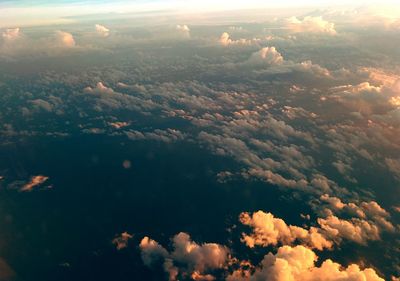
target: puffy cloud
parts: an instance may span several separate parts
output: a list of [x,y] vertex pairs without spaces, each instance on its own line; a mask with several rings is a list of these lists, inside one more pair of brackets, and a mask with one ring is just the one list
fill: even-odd
[[6,29],[6,30],[2,32],[2,38],[7,41],[11,41],[16,39],[20,37],[20,28],[14,28],[10,29]]
[[334,89],[339,90],[344,94],[357,94],[370,93],[374,93],[376,94],[381,93],[381,87],[374,86],[372,85],[368,82],[364,82],[357,85],[350,85],[342,86],[334,88]]
[[157,129],[152,132],[141,132],[134,130],[127,131],[126,134],[130,140],[152,140],[169,143],[179,141],[184,139],[185,138],[185,134],[184,134],[178,130],[167,128],[169,129],[163,130]]
[[370,81],[374,84],[383,85],[388,86],[393,85],[397,82],[395,81],[400,81],[400,75],[399,75],[395,73],[388,72],[382,69],[370,67],[360,67],[362,68],[358,69],[357,74],[364,79]]
[[41,110],[48,111],[46,112],[51,112],[53,109],[53,105],[50,103],[44,100],[40,99],[37,99],[30,101],[34,108]]
[[83,90],[88,93],[106,94],[113,94],[114,92],[115,91],[111,88],[105,86],[102,82],[98,82],[95,88],[89,87],[87,87]]
[[285,60],[281,53],[277,51],[276,47],[264,47],[258,51],[251,54],[248,60],[241,64],[244,65],[251,65],[259,67],[264,66],[268,67],[266,70],[258,71],[258,73],[275,74],[291,73],[292,72],[308,73],[314,76],[320,77],[331,78],[331,74],[329,70],[317,64],[311,63],[313,62],[309,60],[298,63],[290,60]]
[[99,24],[95,24],[95,29],[98,34],[104,37],[105,37],[109,36],[110,32],[110,30],[104,26]]
[[378,218],[388,218],[390,215],[386,210],[381,207],[378,203],[374,201],[366,202],[361,202],[358,206],[355,202],[346,203],[342,202],[341,198],[327,195],[329,194],[325,194],[320,197],[320,201],[328,204],[329,208],[329,214],[341,212],[344,212],[348,214],[356,216],[363,219],[367,218],[372,220],[376,220]]
[[111,110],[126,109],[139,112],[146,114],[148,110],[154,109],[156,105],[153,101],[144,99],[144,98],[118,92],[109,87],[105,86],[103,82],[98,82],[95,87],[87,87],[83,89],[82,98],[85,100],[90,101],[90,105],[97,111],[101,112],[107,110],[107,111]]
[[177,30],[185,32],[190,32],[190,28],[186,25],[177,25],[176,28]]
[[128,122],[119,121],[117,122],[110,122],[108,123],[112,128],[117,129],[121,129],[130,125],[132,123]]
[[190,28],[186,25],[177,25],[176,28],[176,30],[184,36],[184,37],[189,38],[190,36]]
[[145,265],[150,266],[156,265],[161,262],[167,274],[168,272],[169,280],[179,280],[182,278],[190,277],[195,280],[214,280],[215,278],[212,274],[213,270],[221,269],[227,265],[229,250],[223,246],[213,243],[198,244],[192,241],[188,234],[181,232],[173,237],[172,242],[173,250],[169,252],[155,241],[147,237],[143,238],[139,246],[142,254],[142,259]]
[[33,190],[34,188],[39,186],[46,182],[49,178],[49,177],[41,175],[39,175],[31,177],[30,181],[21,187],[20,190],[22,192],[28,192]]
[[380,231],[377,225],[371,222],[365,220],[354,218],[351,220],[347,220],[341,219],[333,215],[331,215],[326,218],[318,218],[318,222],[321,227],[330,238],[339,240],[346,239],[361,244],[365,244],[369,240],[380,240]]
[[226,32],[222,33],[222,34],[219,39],[219,43],[224,46],[235,45],[248,45],[252,44],[252,40],[243,39],[233,40],[230,35],[230,34]]
[[127,232],[124,232],[114,238],[112,241],[112,242],[116,247],[117,250],[120,250],[126,248],[130,239],[133,238],[133,235],[132,235]]
[[[252,230],[251,234],[242,233],[242,240],[248,247],[275,245],[279,244],[286,245],[292,245],[296,243],[300,243],[309,247],[321,250],[325,248],[332,248],[334,243],[339,244],[345,239],[360,244],[365,244],[371,240],[380,240],[382,231],[392,232],[396,229],[389,220],[390,214],[374,201],[368,202],[362,202],[358,205],[354,203],[344,203],[338,198],[325,194],[320,197],[322,204],[318,203],[314,209],[324,217],[316,219],[320,227],[312,227],[308,229],[296,226],[288,225],[281,218],[275,218],[272,214],[259,211],[252,214],[245,212],[240,215],[240,220],[242,224],[249,226]],[[344,213],[350,219],[341,219],[334,214]],[[324,207],[324,203],[328,204],[328,208]]]
[[293,65],[293,69],[302,72],[308,72],[314,75],[324,77],[330,77],[331,75],[330,71],[327,69],[317,64],[312,63],[312,61],[308,60],[297,64]]
[[141,251],[141,256],[142,260],[145,265],[150,267],[165,259],[165,258],[169,256],[169,255],[168,251],[161,246],[157,241],[153,240],[148,237],[144,237],[141,241],[139,247]]
[[331,248],[333,244],[332,241],[327,240],[319,231],[317,228],[313,227],[307,229],[297,226],[287,225],[284,220],[274,217],[271,213],[267,213],[260,211],[251,214],[245,212],[240,214],[240,222],[251,227],[253,232],[249,235],[243,233],[242,241],[249,247],[260,246],[267,247],[265,246],[281,244],[285,245],[292,244],[299,241],[312,248],[315,248],[322,251],[325,248]]
[[[318,218],[318,222],[326,237],[334,240],[339,243],[343,238],[360,244],[365,244],[370,240],[380,240],[382,231],[391,232],[395,231],[395,228],[389,220],[391,215],[375,201],[365,202],[353,202],[345,203],[339,198],[325,194],[320,197],[319,202],[313,207],[315,211],[321,215],[325,216],[325,218]],[[336,215],[343,215],[351,218],[345,219],[341,219]]]
[[369,82],[364,82],[354,85],[346,85],[334,87],[330,89],[330,98],[342,104],[346,107],[352,110],[357,111],[365,115],[371,115],[375,113],[379,113],[379,117],[377,116],[374,118],[384,120],[386,119],[383,113],[387,113],[400,105],[400,80],[391,80],[387,77],[379,77],[374,80],[382,80],[380,85],[377,86],[373,85]]
[[251,64],[260,65],[265,65],[263,64],[270,65],[278,65],[282,64],[284,60],[282,55],[277,51],[275,47],[265,47],[260,50],[252,54],[248,60],[247,63]]
[[308,190],[308,192],[314,192],[310,189],[309,188],[309,184],[307,180],[305,179],[295,180],[297,179],[289,179],[281,175],[270,170],[265,170],[253,168],[248,170],[245,175],[247,175],[258,178],[274,185],[281,187],[287,188],[291,188],[305,191]]
[[70,48],[75,47],[76,44],[74,38],[72,34],[67,32],[61,31],[57,31],[55,36],[56,40],[56,44],[63,47]]
[[196,281],[212,281],[216,279],[213,275],[209,274],[201,274],[197,271],[194,271],[190,277],[192,277],[190,278]]
[[337,34],[334,23],[333,23],[326,21],[321,17],[306,16],[302,20],[297,18],[298,17],[292,17],[286,20],[286,27],[291,31],[297,33],[307,32],[308,33],[325,33],[330,35],[334,35]]
[[220,44],[227,46],[225,45],[229,45],[232,40],[231,41],[229,33],[225,32],[220,36],[219,42],[222,43]]
[[309,281],[353,281],[357,280],[372,281],[385,281],[371,268],[361,269],[357,264],[351,264],[345,268],[341,265],[329,259],[322,262],[321,266],[316,266],[317,256],[313,251],[300,245],[295,247],[287,246],[280,247],[275,255],[271,253],[267,254],[262,261],[259,267],[253,272],[247,269],[238,269],[228,276],[227,281],[261,281],[265,280],[272,281],[292,281],[296,280]]

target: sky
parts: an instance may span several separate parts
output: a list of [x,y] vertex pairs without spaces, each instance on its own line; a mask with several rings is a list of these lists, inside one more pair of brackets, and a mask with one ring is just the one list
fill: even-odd
[[122,13],[129,13],[143,11],[157,11],[161,10],[180,11],[191,13],[214,11],[246,9],[265,9],[294,8],[301,7],[312,8],[346,6],[359,6],[376,5],[375,10],[384,10],[384,13],[399,14],[395,0],[385,0],[381,1],[371,0],[356,0],[351,2],[342,0],[311,0],[299,1],[291,0],[273,1],[251,0],[247,1],[235,0],[220,0],[216,1],[208,0],[201,1],[193,0],[156,0],[114,1],[92,0],[80,1],[76,0],[48,1],[15,1],[0,1],[0,28],[7,28],[19,26],[42,25],[48,24],[67,23],[72,21],[67,17],[79,16],[93,14]]

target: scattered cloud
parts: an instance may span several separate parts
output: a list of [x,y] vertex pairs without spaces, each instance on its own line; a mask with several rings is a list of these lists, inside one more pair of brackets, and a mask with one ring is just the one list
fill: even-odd
[[233,40],[228,32],[223,32],[219,39],[219,43],[224,46],[235,45],[250,45],[252,44],[252,40],[242,39]]
[[279,248],[276,254],[269,253],[264,258],[259,265],[254,271],[247,269],[239,269],[235,271],[227,277],[227,281],[243,281],[248,280],[252,281],[263,280],[283,281],[284,280],[296,280],[315,281],[319,280],[336,281],[349,281],[354,280],[377,281],[385,281],[379,276],[374,269],[370,268],[362,269],[356,264],[351,264],[345,267],[328,259],[322,262],[320,266],[316,266],[317,256],[312,250],[300,245],[295,247],[287,246],[283,246]]
[[153,140],[168,143],[179,141],[183,140],[185,138],[185,134],[184,134],[178,130],[177,130],[169,128],[165,130],[163,130],[157,129],[152,132],[141,132],[133,130],[130,130],[126,132],[126,134],[130,140]]
[[20,190],[22,192],[29,192],[33,190],[35,188],[40,186],[44,183],[49,179],[49,177],[41,175],[39,175],[31,177],[30,181],[21,187]]
[[72,34],[67,32],[61,31],[57,31],[55,35],[56,43],[59,46],[68,48],[72,48],[76,46],[76,43],[74,38]]
[[283,56],[277,51],[275,47],[266,47],[252,54],[248,60],[247,63],[257,65],[264,65],[262,64],[271,65],[281,65],[284,61]]
[[186,25],[177,25],[176,28],[176,30],[184,36],[184,37],[189,38],[190,38],[190,28]]
[[311,16],[307,16],[302,19],[298,19],[297,17],[291,17],[286,20],[286,26],[291,32],[300,33],[306,32],[307,33],[323,33],[331,35],[335,35],[337,34],[334,23],[329,22],[324,20],[322,17],[318,16],[317,17]]
[[106,94],[113,94],[114,92],[115,91],[111,88],[105,86],[102,82],[98,82],[95,88],[89,87],[87,87],[83,90],[88,93]]
[[114,238],[112,241],[112,242],[116,247],[117,250],[121,250],[127,247],[128,245],[129,240],[133,238],[133,235],[132,235],[127,232],[124,232]]
[[95,24],[95,29],[98,35],[99,34],[100,36],[107,37],[108,37],[110,33],[110,30],[106,27],[102,25],[99,24]]
[[11,29],[6,29],[6,30],[2,32],[2,38],[7,41],[12,41],[20,37],[21,34],[20,29],[21,28],[13,28]]
[[229,251],[226,247],[213,243],[198,244],[192,241],[188,234],[182,232],[172,237],[172,245],[173,249],[170,253],[163,247],[155,241],[147,237],[143,238],[139,246],[141,251],[142,259],[145,265],[150,267],[154,266],[161,265],[171,281],[176,280],[180,280],[183,278],[191,277],[195,280],[214,280],[215,278],[212,274],[214,270],[222,269],[227,264]]
[[325,248],[332,249],[333,242],[328,240],[321,234],[317,228],[313,227],[307,229],[300,227],[286,224],[284,220],[275,217],[270,213],[266,213],[262,211],[259,211],[252,214],[245,212],[240,214],[240,222],[243,224],[251,227],[253,232],[250,235],[243,233],[242,241],[251,248],[255,246],[261,246],[265,247],[271,245],[275,245],[279,244],[284,245],[291,245],[296,242],[303,243],[309,247],[321,250]]

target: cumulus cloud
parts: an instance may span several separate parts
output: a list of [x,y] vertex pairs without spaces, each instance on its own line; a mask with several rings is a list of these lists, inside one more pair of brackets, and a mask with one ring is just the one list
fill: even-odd
[[121,129],[130,125],[131,123],[129,122],[119,121],[117,122],[110,122],[108,123],[112,128],[117,129]]
[[32,191],[35,187],[39,187],[49,179],[49,177],[42,175],[39,175],[31,177],[30,181],[21,187],[20,190],[22,192],[28,192]]
[[6,29],[6,30],[2,32],[2,38],[7,41],[12,41],[20,37],[20,28],[13,28],[11,29]]
[[[339,244],[344,240],[350,241],[360,244],[365,244],[369,241],[380,240],[382,231],[391,232],[395,231],[395,228],[389,220],[390,214],[374,201],[368,202],[361,202],[359,205],[354,203],[344,203],[338,198],[325,194],[320,197],[322,203],[315,207],[316,211],[323,216],[317,219],[319,227],[312,227],[308,229],[296,226],[287,225],[284,220],[275,217],[270,213],[259,211],[252,214],[245,212],[240,215],[240,222],[245,225],[249,226],[252,230],[251,234],[242,233],[242,240],[248,247],[276,245],[278,244],[285,245],[292,245],[296,243],[300,243],[309,247],[321,250],[325,248],[331,249],[334,244]],[[338,214],[345,215],[346,219],[338,218]]]
[[139,246],[141,251],[142,259],[145,265],[150,267],[157,265],[162,265],[164,270],[168,275],[170,281],[184,279],[190,277],[195,280],[214,280],[215,278],[212,274],[214,270],[221,269],[227,264],[229,251],[226,247],[213,243],[198,244],[192,241],[188,234],[182,232],[172,237],[172,246],[173,250],[169,252],[157,242],[147,237],[143,238]]
[[378,226],[368,221],[354,218],[351,221],[338,218],[338,217],[332,215],[325,218],[319,218],[318,223],[328,236],[332,237],[332,239],[340,239],[338,240],[346,239],[361,244],[365,244],[369,240],[380,240],[380,232]]
[[362,202],[359,204],[352,202],[347,203],[343,202],[340,198],[334,196],[330,196],[327,194],[321,195],[320,201],[327,204],[329,208],[327,212],[324,208],[318,208],[323,212],[330,214],[338,213],[342,212],[365,219],[369,219],[374,220],[382,218],[389,218],[390,214],[384,209],[375,201],[366,202]]
[[95,29],[97,33],[101,36],[105,37],[109,36],[110,32],[110,30],[106,27],[102,25],[98,24],[95,24]]
[[331,88],[329,98],[338,102],[339,102],[348,108],[359,112],[364,115],[371,115],[377,112],[384,119],[382,111],[387,112],[396,108],[400,105],[400,80],[395,80],[385,77],[375,75],[374,79],[378,84],[380,80],[380,85],[374,85],[367,81],[354,85],[344,85]]
[[377,94],[381,93],[382,89],[381,87],[371,85],[369,82],[364,82],[357,85],[351,85],[341,86],[333,88],[333,90],[337,90],[340,91],[343,95],[347,94],[349,95],[353,94],[357,95],[365,93],[372,93]]
[[133,238],[133,235],[132,235],[127,232],[124,232],[114,238],[112,241],[112,242],[116,247],[117,250],[120,250],[126,248],[128,245],[129,240]]
[[179,141],[184,139],[185,138],[185,134],[184,134],[178,130],[177,130],[169,128],[165,130],[163,130],[157,129],[152,132],[142,132],[134,130],[127,131],[126,134],[130,140],[152,140],[169,143]]
[[277,51],[275,47],[265,47],[260,50],[256,52],[251,55],[247,62],[250,64],[261,65],[265,64],[268,65],[278,65],[282,64],[284,60],[282,55]]
[[229,33],[225,32],[223,33],[222,33],[219,39],[219,43],[224,46],[235,45],[248,45],[252,44],[252,40],[242,39],[233,40],[230,35]]
[[156,241],[151,239],[148,237],[144,237],[141,241],[139,246],[141,253],[141,257],[143,262],[146,266],[150,267],[156,264],[160,261],[163,261],[167,256],[168,258],[169,254],[167,250],[163,247]]
[[185,32],[190,32],[190,28],[186,25],[177,25],[176,28],[177,30]]
[[72,34],[67,32],[61,31],[57,31],[55,35],[56,43],[59,46],[69,48],[75,47],[76,43]]
[[177,25],[176,28],[176,30],[184,36],[184,37],[189,38],[190,36],[190,28],[186,25]]
[[310,281],[316,281],[320,280],[331,281],[351,281],[355,280],[376,281],[385,281],[371,268],[361,269],[358,265],[354,264],[345,267],[328,259],[322,262],[321,266],[316,266],[317,256],[312,250],[300,245],[295,247],[287,246],[280,247],[275,255],[270,253],[265,256],[260,265],[254,271],[246,269],[238,269],[228,276],[227,281],[260,281],[264,280],[277,281],[295,280]]
[[106,86],[103,82],[98,82],[95,87],[87,87],[83,89],[83,93],[81,95],[84,100],[90,101],[90,105],[98,112],[113,110],[126,109],[139,112],[143,114],[147,114],[147,111],[153,109],[157,106],[152,100],[127,94],[122,93],[115,91],[110,87]]
[[308,60],[300,63],[296,64],[293,65],[293,69],[302,72],[307,72],[317,76],[326,77],[330,77],[331,74],[329,70],[317,64],[312,63],[312,61]]
[[337,34],[334,23],[326,21],[321,17],[306,16],[302,19],[298,19],[297,17],[292,17],[286,20],[286,27],[291,31],[297,33],[307,32],[308,33],[323,33],[331,35],[335,35]]
[[[339,198],[325,194],[320,197],[319,203],[313,207],[316,213],[322,215],[323,217],[317,219],[318,223],[321,227],[321,231],[327,238],[339,243],[344,239],[361,244],[365,244],[371,240],[380,240],[382,232],[395,232],[395,227],[390,221],[390,214],[375,201],[365,202],[353,202],[345,203]],[[347,217],[343,219],[337,216]]]
[[274,47],[264,47],[258,51],[251,54],[248,60],[243,63],[243,65],[250,65],[258,67],[268,67],[264,70],[260,70],[256,73],[264,74],[275,74],[296,72],[305,73],[309,73],[313,77],[321,77],[330,78],[331,74],[329,70],[317,64],[311,63],[313,62],[309,60],[298,63],[290,60],[285,60],[281,53]]
[[83,90],[87,93],[107,94],[113,94],[114,92],[115,91],[111,88],[107,87],[102,83],[104,82],[98,82],[95,88],[89,87],[87,87]]
[[332,241],[327,240],[319,231],[317,228],[313,227],[307,229],[297,226],[287,225],[283,219],[273,217],[273,214],[260,211],[250,214],[246,212],[240,214],[240,222],[245,225],[252,227],[252,234],[247,234],[243,233],[242,241],[251,248],[255,246],[261,246],[265,247],[271,245],[275,245],[279,244],[284,245],[290,245],[299,241],[312,248],[315,248],[322,251],[325,248],[331,248],[333,244]]

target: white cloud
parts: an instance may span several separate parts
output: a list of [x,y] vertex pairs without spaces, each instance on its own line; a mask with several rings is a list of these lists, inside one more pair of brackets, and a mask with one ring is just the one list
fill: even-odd
[[230,36],[230,34],[226,32],[223,32],[219,39],[219,43],[224,46],[235,45],[250,45],[252,44],[252,40],[242,39],[233,40]]
[[183,32],[190,32],[190,28],[186,25],[178,25],[177,24],[176,29]]
[[214,280],[215,278],[212,274],[212,270],[222,269],[227,265],[229,250],[223,246],[213,243],[205,243],[200,245],[192,241],[188,234],[181,232],[173,237],[173,250],[169,252],[155,241],[147,237],[143,238],[140,244],[142,259],[145,265],[150,267],[161,263],[168,276],[170,281],[179,280],[186,276],[190,276],[195,280]]
[[264,280],[273,281],[292,281],[296,280],[307,281],[353,281],[357,280],[372,281],[385,281],[371,268],[367,268],[363,270],[356,264],[351,264],[345,267],[329,259],[322,262],[321,266],[316,266],[317,256],[312,250],[300,245],[294,247],[286,246],[280,247],[275,255],[271,253],[267,254],[261,262],[260,266],[253,271],[245,268],[238,269],[228,276],[227,281],[260,281]]
[[115,91],[111,88],[107,87],[102,83],[104,82],[98,82],[95,88],[89,87],[87,87],[83,90],[88,93],[106,94],[113,94],[114,92]]
[[306,16],[301,20],[296,17],[292,17],[286,20],[286,27],[291,31],[297,33],[307,32],[308,33],[325,33],[331,35],[335,35],[337,34],[334,23],[333,23],[326,21],[321,17]]
[[317,228],[313,227],[307,229],[300,227],[286,224],[285,221],[279,218],[275,218],[271,213],[267,213],[260,211],[250,214],[245,212],[240,214],[240,221],[242,224],[250,226],[253,232],[249,235],[243,233],[242,241],[249,247],[260,246],[266,247],[266,246],[279,244],[286,245],[292,244],[299,241],[312,248],[315,248],[322,251],[325,248],[331,248],[333,244],[332,241],[327,240],[319,231]]
[[70,48],[75,47],[76,43],[72,34],[67,32],[61,31],[57,31],[55,35],[56,37],[56,44],[63,47]]
[[318,222],[322,229],[324,230],[328,237],[335,238],[340,240],[345,239],[361,244],[365,244],[369,240],[380,240],[380,231],[377,225],[371,222],[361,219],[355,218],[348,220],[341,219],[333,215],[331,215],[326,218],[319,218]]
[[251,65],[259,67],[264,66],[268,66],[268,68],[262,70],[256,71],[259,73],[274,74],[296,72],[305,73],[309,73],[313,77],[318,77],[331,78],[331,74],[329,70],[317,64],[314,64],[309,60],[298,63],[290,60],[285,60],[281,53],[277,51],[276,47],[264,47],[258,51],[251,54],[248,60],[241,64],[244,65]]
[[186,25],[178,25],[177,24],[176,29],[184,38],[190,38],[190,28]]
[[277,51],[275,47],[265,47],[260,50],[252,54],[248,60],[247,63],[257,65],[264,65],[262,64],[271,65],[281,65],[284,61],[283,56]]
[[2,34],[2,38],[7,41],[11,41],[16,39],[20,37],[21,33],[20,32],[20,28],[14,28],[12,29],[6,29]]
[[110,32],[110,30],[104,26],[99,24],[96,24],[95,27],[96,32],[100,35],[104,37],[105,37],[109,36]]
[[[324,217],[317,219],[319,225],[320,225],[322,233],[329,239],[331,239],[339,243],[344,239],[352,241],[361,244],[365,244],[370,240],[381,240],[381,232],[394,232],[395,228],[389,220],[391,215],[375,201],[363,202],[353,202],[345,203],[340,198],[323,194],[313,208],[315,212]],[[346,217],[346,219],[339,218],[338,215]]]
[[379,113],[383,118],[382,109],[385,109],[388,113],[391,108],[392,110],[400,105],[400,80],[396,80],[385,77],[374,78],[377,82],[381,81],[382,85],[373,85],[368,81],[353,85],[344,85],[331,88],[329,98],[338,102],[350,109],[360,113],[365,116],[380,112]]

